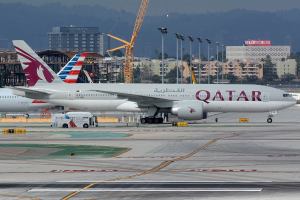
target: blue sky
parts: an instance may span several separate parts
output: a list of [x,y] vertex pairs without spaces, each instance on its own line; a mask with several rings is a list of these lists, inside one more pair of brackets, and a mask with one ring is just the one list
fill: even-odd
[[[242,9],[261,10],[266,11],[283,10],[296,8],[300,8],[300,0],[150,0],[150,4],[148,13],[151,15],[164,15],[168,13],[174,12],[179,13],[200,13],[207,12],[226,11],[234,9]],[[65,5],[76,5],[80,4],[99,5],[109,8],[120,10],[125,10],[131,12],[135,12],[137,11],[140,0],[0,0],[0,2],[22,2],[31,4],[35,5],[39,5],[47,3],[59,2]]]

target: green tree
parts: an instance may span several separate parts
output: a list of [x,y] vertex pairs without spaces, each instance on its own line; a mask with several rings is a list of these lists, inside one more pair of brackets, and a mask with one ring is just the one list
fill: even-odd
[[158,75],[153,75],[151,79],[153,83],[161,83],[161,77]]
[[[164,59],[170,58],[168,57],[170,56],[166,53],[164,53]],[[158,59],[162,59],[162,53],[159,53],[158,58]]]
[[189,65],[190,59],[190,55],[188,54],[184,54],[183,57],[183,61],[186,61]]
[[281,77],[281,81],[284,83],[288,83],[295,79],[296,78],[295,75],[291,74],[286,74]]
[[238,79],[234,74],[229,74],[227,76],[226,74],[226,78],[231,82],[229,83],[235,83],[239,80]]
[[297,63],[297,75],[299,78],[300,72],[300,52],[295,52],[297,53],[292,53],[290,58],[293,59],[295,59]]
[[248,83],[253,83],[251,84],[257,83],[258,79],[257,76],[247,76],[246,79],[247,84]]
[[264,61],[263,78],[265,81],[270,82],[271,82],[278,78],[277,75],[276,71],[275,64],[272,63],[270,55],[267,55],[265,60]]
[[[176,83],[177,81],[177,68],[174,68],[171,70],[170,71],[166,76],[166,79],[168,79],[168,82],[171,83]],[[179,73],[179,77],[181,77],[180,72]]]
[[152,65],[150,64],[148,65],[144,65],[141,69],[141,79],[142,83],[144,81],[151,81],[152,75],[153,77]]
[[139,66],[137,67],[133,70],[133,75],[134,77],[133,76],[134,82],[135,83],[140,83],[141,81],[141,71]]

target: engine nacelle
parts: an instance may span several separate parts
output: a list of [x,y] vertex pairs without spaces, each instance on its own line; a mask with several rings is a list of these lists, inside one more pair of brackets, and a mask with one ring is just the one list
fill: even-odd
[[192,101],[179,101],[175,103],[171,110],[172,114],[176,115],[178,118],[186,120],[198,120],[205,119],[207,118],[207,114],[208,113],[204,112],[204,106],[202,101],[196,101],[190,100]]

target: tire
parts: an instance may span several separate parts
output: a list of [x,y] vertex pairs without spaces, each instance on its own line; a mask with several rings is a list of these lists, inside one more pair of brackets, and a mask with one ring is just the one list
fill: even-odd
[[162,124],[164,123],[164,118],[159,118],[159,123]]
[[88,124],[84,124],[83,127],[84,128],[89,128],[89,125]]
[[62,128],[69,128],[68,125],[69,124],[63,124]]
[[272,118],[268,118],[267,120],[267,124],[268,122],[269,124],[273,122]]
[[145,118],[141,118],[141,120],[140,118],[141,124],[146,124],[147,122]]
[[154,118],[154,123],[157,124],[162,124],[163,122],[163,118]]
[[160,123],[160,119],[158,118],[154,118],[154,124],[159,124]]
[[151,124],[155,123],[155,118],[148,118],[148,123]]

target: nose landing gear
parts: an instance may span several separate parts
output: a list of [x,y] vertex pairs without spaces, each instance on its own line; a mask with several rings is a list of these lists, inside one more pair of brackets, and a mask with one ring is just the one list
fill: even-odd
[[267,123],[271,124],[273,121],[273,117],[279,113],[277,111],[273,111],[271,112],[270,112],[267,119]]
[[273,120],[270,116],[267,120],[267,124],[268,122],[269,124],[273,122]]

